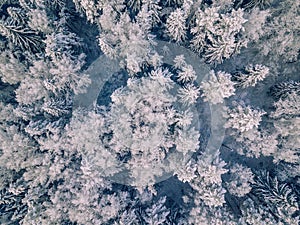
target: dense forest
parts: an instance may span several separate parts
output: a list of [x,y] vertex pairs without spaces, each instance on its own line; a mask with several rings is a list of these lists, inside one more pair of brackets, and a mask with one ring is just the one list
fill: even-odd
[[0,0],[0,224],[11,225],[183,225],[300,225],[300,38],[300,2],[295,0],[54,0]]

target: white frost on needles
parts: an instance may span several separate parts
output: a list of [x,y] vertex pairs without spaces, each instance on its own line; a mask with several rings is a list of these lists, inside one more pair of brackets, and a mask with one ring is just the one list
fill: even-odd
[[223,126],[226,128],[232,128],[242,133],[258,127],[260,122],[261,122],[261,118],[265,113],[266,112],[254,109],[253,109],[249,106],[244,106],[240,104],[235,107],[232,109],[227,108],[229,107],[225,107],[226,112],[224,116],[227,118],[227,123]]
[[204,97],[204,101],[207,101],[213,104],[223,103],[224,99],[229,97],[235,94],[234,82],[231,81],[231,75],[227,73],[220,71],[216,72],[212,70],[209,77],[208,81],[203,81],[200,86],[200,88],[203,92],[202,97]]

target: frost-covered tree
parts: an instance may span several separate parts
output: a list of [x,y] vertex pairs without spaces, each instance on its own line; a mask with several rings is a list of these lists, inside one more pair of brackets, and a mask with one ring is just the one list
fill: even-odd
[[[262,119],[262,116],[266,114],[266,112],[247,106],[243,103],[239,104],[234,103],[235,107],[231,109],[225,106],[226,111],[225,116],[227,120],[225,124],[225,128],[229,128],[229,134],[233,136],[236,142],[236,146],[232,147],[235,150],[240,154],[249,157],[253,157],[257,158],[261,156],[272,156],[274,161],[283,160],[284,157],[280,158],[280,152],[285,152],[280,150],[280,141],[278,137],[279,132],[269,127],[268,129],[262,129],[261,123]],[[289,153],[286,155],[290,155]]]
[[223,11],[224,10],[229,11],[227,10],[231,9],[234,3],[232,0],[213,0],[212,3],[213,6],[219,8]]
[[229,172],[230,177],[228,181],[226,183],[226,187],[230,194],[235,195],[235,196],[242,197],[249,193],[251,190],[251,184],[255,181],[253,180],[254,176],[250,168],[245,167],[240,164],[234,164],[234,165],[230,167]]
[[71,90],[74,94],[84,93],[86,91],[86,87],[90,84],[90,80],[87,75],[81,72],[81,69],[85,62],[84,59],[85,55],[83,54],[78,57],[79,58],[73,59],[68,55],[63,54],[59,61],[53,61],[54,63],[52,67],[49,71],[52,75],[50,79],[48,79],[48,82],[52,84],[54,88],[53,92],[60,91],[64,91],[62,90],[67,89]]
[[283,99],[287,97],[290,93],[294,92],[299,95],[300,93],[300,82],[295,82],[297,81],[289,80],[291,81],[287,81],[276,84],[270,88],[270,94],[277,100],[279,100],[281,98]]
[[273,156],[275,157],[278,151],[278,145],[279,143],[277,139],[278,134],[277,132],[261,131],[256,130],[258,129],[253,129],[243,133],[239,136],[236,137],[236,141],[240,143],[240,146],[237,147],[236,150],[239,154],[244,155],[248,157],[254,157],[258,158],[261,156]]
[[23,80],[19,87],[16,91],[16,98],[19,103],[27,105],[28,104],[32,104],[42,99],[48,95],[46,88],[43,85],[42,80],[34,78],[28,78],[24,80]]
[[142,0],[142,6],[137,16],[137,20],[141,27],[145,30],[149,30],[154,27],[160,22],[161,22],[161,10],[162,8],[160,4],[159,5],[159,0]]
[[291,90],[291,93],[286,93],[286,97],[282,96],[278,101],[274,102],[275,111],[271,113],[272,118],[278,119],[283,118],[287,118],[285,119],[296,117],[294,116],[299,116],[300,104],[300,97],[299,93],[293,92],[293,90]]
[[[272,9],[271,14],[272,16],[267,23],[265,23],[264,29],[265,33],[261,38],[258,48],[260,48],[263,55],[267,55],[271,57],[275,60],[278,60],[280,56],[286,61],[295,61],[299,54],[299,35],[296,34],[299,30],[299,23],[295,22],[299,20],[299,2],[290,0],[282,2]],[[264,41],[266,37],[269,41]]]
[[297,197],[294,189],[286,183],[279,181],[277,177],[271,177],[269,173],[264,171],[256,175],[252,184],[252,189],[250,197],[246,198],[242,204],[240,208],[243,216],[239,219],[239,223],[244,224],[253,224],[257,223],[262,224],[283,224],[298,224],[299,220],[299,216],[297,214],[299,207]]
[[173,59],[174,65],[173,64],[174,68],[178,69],[182,69],[183,67],[187,66],[187,64],[185,60],[185,56],[183,55],[177,55],[176,57],[175,55],[174,61]]
[[271,5],[269,4],[273,1],[271,0],[252,0],[250,1],[245,4],[244,3],[244,1],[242,1],[244,5],[243,4],[243,7],[248,9],[251,8],[263,8],[269,5]]
[[291,180],[295,181],[296,184],[299,184],[300,182],[299,178],[300,169],[299,171],[300,165],[300,164],[296,163],[286,163],[283,162],[279,163],[277,168],[276,169],[276,174],[279,180],[284,182],[288,182]]
[[[204,152],[203,154],[198,156],[197,161],[191,161],[187,166],[186,174],[190,174],[188,176],[190,181],[189,183],[196,192],[193,197],[193,207],[191,211],[190,210],[189,224],[211,224],[209,223],[218,224],[236,224],[232,216],[229,212],[225,204],[225,196],[226,190],[222,186],[222,181],[221,176],[227,172],[227,169],[225,169],[226,163],[220,159],[219,152],[214,155],[209,152]],[[179,179],[183,178],[187,175],[178,175]]]
[[206,206],[202,203],[195,207],[190,211],[190,216],[188,222],[188,224],[194,225],[201,224],[205,225],[209,224],[228,225],[236,225],[238,224],[234,217],[233,216],[230,210],[230,208],[226,207],[220,207],[210,208]]
[[178,8],[170,14],[167,20],[166,24],[167,32],[170,37],[177,42],[181,42],[185,40],[186,36],[186,29],[187,31],[186,22],[186,15],[184,11],[182,9]]
[[50,22],[45,9],[32,9],[29,14],[30,20],[28,26],[32,29],[37,31],[42,32],[45,34],[49,33],[53,30],[52,29],[49,23],[51,23]]
[[277,177],[272,177],[267,173],[262,173],[257,176],[253,185],[253,191],[261,200],[267,204],[267,208],[277,217],[279,222],[283,223],[292,224],[296,224],[299,220],[299,216],[294,215],[299,208],[298,201],[296,195],[294,191],[288,184],[280,182]]
[[184,55],[176,55],[173,61],[174,63],[173,67],[176,69],[177,69],[177,75],[176,77],[178,82],[184,85],[191,85],[191,84],[195,85],[195,82],[193,82],[197,79],[197,75],[192,65],[186,63],[186,61]]
[[119,190],[110,182],[102,178],[97,174],[90,170],[86,170],[74,171],[74,169],[70,169],[64,172],[65,181],[49,192],[51,202],[47,203],[47,209],[42,212],[43,216],[39,218],[31,218],[42,220],[43,224],[60,223],[64,221],[69,221],[74,223],[87,224],[92,224],[96,223],[105,224],[161,224],[167,221],[170,213],[166,206],[166,197],[156,198],[146,190],[140,193],[134,190],[129,190],[124,186],[124,190]]
[[119,19],[115,18],[115,21],[111,21],[111,18],[106,18],[109,16],[113,16],[117,17],[117,15],[109,15],[103,14],[100,18],[101,24],[109,22],[108,26],[105,25],[103,31],[100,35],[99,40],[99,44],[103,52],[107,55],[112,58],[117,58],[121,60],[121,65],[127,69],[130,73],[134,74],[141,71],[142,67],[146,64],[151,61],[151,56],[154,54],[150,46],[154,43],[153,39],[153,35],[150,34],[148,30],[144,30],[141,24],[136,22],[132,22],[129,15],[125,13],[122,13]]
[[237,79],[238,85],[244,88],[252,86],[254,86],[258,83],[257,82],[264,80],[269,73],[269,68],[265,66],[257,64],[255,65],[250,65],[246,66],[245,71],[245,73],[237,73],[235,76],[236,81]]
[[125,174],[125,178],[119,182],[128,183],[137,186],[140,190],[155,183],[156,175],[162,176],[167,171],[172,173],[180,167],[181,160],[185,161],[189,154],[197,150],[199,146],[199,133],[194,126],[194,119],[188,108],[184,109],[177,106],[178,97],[176,94],[176,84],[171,78],[172,74],[167,69],[159,68],[153,71],[147,76],[139,78],[130,78],[127,82],[127,86],[116,89],[111,96],[111,103],[109,107],[102,116],[94,113],[90,113],[85,116],[79,114],[78,120],[75,113],[68,132],[72,147],[82,155],[82,166],[89,168],[93,171],[101,172],[102,176],[112,176],[119,173]]
[[113,155],[105,147],[103,141],[101,141],[100,137],[104,137],[104,133],[109,133],[109,131],[106,127],[105,118],[102,116],[93,112],[86,113],[83,111],[74,111],[71,123],[67,127],[67,134],[69,141],[67,147],[73,149],[73,151],[78,152],[82,157],[81,165],[81,169],[85,172],[91,175],[95,176],[94,179],[98,176],[108,176],[113,174],[119,171],[117,161]]
[[0,34],[8,39],[9,42],[25,51],[25,50],[30,51],[36,52],[40,50],[42,44],[41,39],[36,33],[25,25],[16,23],[13,18],[9,17],[8,18],[4,20],[0,20]]
[[[0,145],[1,153],[0,157],[1,161],[0,167],[10,169],[17,172],[30,166],[33,162],[27,161],[33,157],[34,157],[36,150],[37,152],[37,147],[32,139],[26,136],[26,134],[19,132],[20,128],[19,128],[21,124],[18,123],[18,118],[14,114],[14,106],[10,104],[6,105],[0,102],[0,118],[1,120],[0,129],[1,147]],[[39,154],[36,154],[37,159]]]
[[191,65],[185,65],[181,67],[181,71],[178,71],[178,81],[185,83],[190,82],[192,82],[196,80],[196,73]]
[[272,225],[278,224],[278,223],[272,214],[261,205],[257,205],[249,198],[243,202],[243,203],[241,207],[242,215],[243,216],[239,219],[239,223],[247,225],[253,224]]
[[25,65],[20,62],[15,55],[8,51],[2,51],[0,57],[0,76],[2,81],[6,83],[12,84],[16,84],[22,81],[23,77],[24,77],[26,72],[26,68]]
[[170,213],[164,205],[166,198],[161,198],[161,199],[150,207],[145,210],[146,213],[145,214],[144,219],[146,223],[151,224],[161,224],[166,223],[167,217]]
[[244,13],[242,9],[234,10],[230,12],[226,13],[220,13],[218,7],[208,7],[203,10],[198,10],[196,14],[196,20],[195,25],[191,28],[191,32],[193,35],[191,42],[191,46],[195,51],[200,53],[204,53],[204,57],[208,63],[221,63],[225,59],[230,58],[234,54],[239,52],[241,48],[247,46],[247,41],[243,39],[236,38],[239,33],[243,31],[243,26],[246,21],[244,18]]
[[[249,2],[249,4],[256,7],[247,10],[246,17],[247,21],[244,27],[243,35],[250,43],[252,42],[254,48],[258,51],[260,56],[268,56],[269,65],[274,69],[280,69],[277,67],[282,61],[289,62],[295,62],[299,51],[299,47],[296,34],[300,27],[294,21],[298,19],[299,11],[299,2],[287,1],[278,4],[274,1],[271,1],[272,3],[269,8],[269,4],[264,4],[269,1],[259,1],[255,0]],[[244,4],[249,1],[238,1],[244,6],[238,4],[237,7],[247,8]],[[258,4],[268,6],[265,11],[261,9],[265,7],[257,7]]]
[[209,77],[207,81],[203,81],[200,86],[200,90],[204,91],[203,92],[202,97],[204,97],[204,101],[207,101],[213,104],[223,103],[224,99],[234,95],[235,91],[234,87],[235,83],[231,81],[231,75],[227,73],[220,71],[216,73],[212,70],[209,75]]
[[46,35],[45,44],[46,44],[45,51],[45,55],[49,57],[54,60],[59,60],[62,55],[65,54],[72,55],[73,57],[75,56],[79,48],[80,49],[82,45],[82,41],[77,35],[62,27],[58,27],[58,29]]
[[[110,142],[115,152],[122,155],[130,153],[132,159],[125,165],[130,167],[133,172],[133,176],[138,176],[136,179],[141,179],[138,174],[139,169],[146,166],[153,171],[159,171],[164,167],[162,163],[167,159],[170,148],[176,146],[176,149],[185,156],[188,152],[197,150],[199,134],[192,127],[192,117],[188,117],[188,114],[181,112],[174,108],[174,104],[178,97],[171,95],[170,90],[174,88],[174,83],[170,78],[171,74],[166,70],[160,68],[151,72],[150,77],[144,77],[140,79],[130,79],[126,87],[118,89],[112,94],[112,103],[109,115],[110,122],[109,126],[113,133],[113,136]],[[169,130],[171,125],[176,125],[173,131]]]
[[226,125],[225,123],[225,128],[231,128],[241,133],[248,131],[254,128],[257,128],[262,119],[260,118],[266,113],[263,111],[254,109],[249,106],[245,106],[242,102],[242,104],[234,103],[235,104],[234,108],[230,109],[229,107],[225,107],[225,112],[224,116],[227,120]]
[[222,182],[221,175],[226,173],[228,171],[224,168],[226,164],[219,156],[219,152],[217,152],[215,158],[210,152],[205,152],[198,157],[197,161],[191,161],[187,164],[185,168],[186,172],[182,171],[179,173],[177,173],[178,178],[183,181],[188,181],[192,187],[196,192],[196,197],[202,200],[197,200],[194,202],[198,205],[200,205],[202,201],[206,206],[212,207],[216,207],[221,206],[225,203],[224,195],[226,191],[222,186]]
[[274,125],[279,134],[279,142],[281,147],[277,154],[276,158],[278,161],[282,160],[287,162],[294,163],[299,162],[299,151],[300,147],[299,134],[299,127],[300,121],[299,117],[300,101],[300,95],[294,92],[289,93],[291,94],[287,94],[286,98],[281,98],[276,102],[274,103],[275,111],[271,113],[271,117],[274,119]]
[[16,91],[16,96],[19,103],[27,105],[35,103],[37,101],[50,99],[49,98],[50,93],[57,94],[66,90],[72,93],[76,94],[84,92],[86,87],[91,83],[87,75],[81,73],[81,68],[84,63],[84,55],[77,59],[73,59],[68,55],[64,54],[56,61],[51,62],[42,60],[34,62],[34,65],[30,67],[29,73],[24,74],[27,78],[22,81],[19,87]]
[[192,105],[192,104],[196,103],[197,100],[200,94],[199,91],[199,87],[196,86],[192,84],[188,84],[178,90],[180,99],[181,102],[188,105]]
[[264,27],[267,19],[270,15],[270,14],[269,10],[259,10],[259,8],[253,8],[249,13],[245,14],[245,19],[246,17],[247,21],[244,25],[245,30],[244,28],[243,35],[251,42],[255,42],[259,41],[260,37],[262,37],[264,34]]

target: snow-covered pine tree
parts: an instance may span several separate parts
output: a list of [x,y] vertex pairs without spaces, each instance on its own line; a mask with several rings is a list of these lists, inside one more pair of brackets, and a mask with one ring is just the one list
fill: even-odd
[[245,73],[240,72],[235,75],[234,77],[237,81],[237,85],[242,87],[243,88],[249,87],[252,86],[252,87],[256,85],[257,83],[258,82],[264,80],[269,73],[269,68],[265,66],[257,64],[255,65],[251,65],[251,64],[245,67]]
[[212,70],[210,73],[207,81],[202,81],[200,88],[203,92],[201,96],[204,97],[204,101],[207,101],[213,104],[223,103],[225,98],[229,98],[231,96],[235,94],[235,86],[234,88],[235,83],[231,80],[231,75],[227,73],[220,71],[216,72]]
[[186,22],[186,17],[185,13],[182,9],[178,8],[170,14],[167,20],[166,26],[168,35],[176,42],[181,42],[185,40],[186,38],[186,29],[187,31]]

